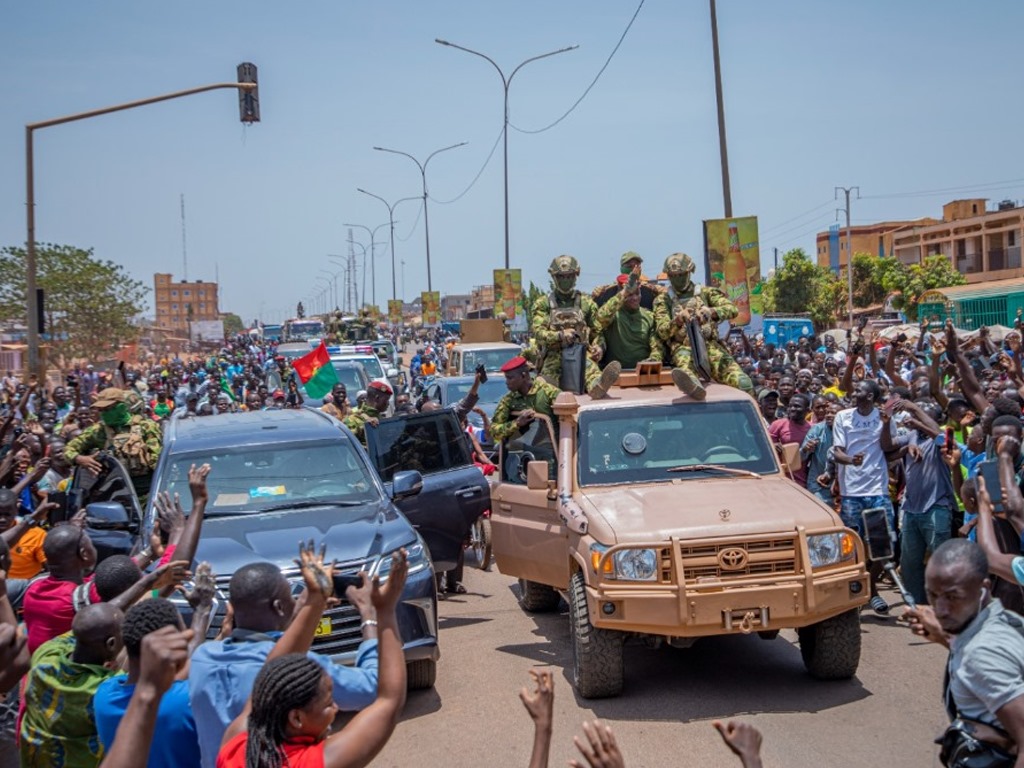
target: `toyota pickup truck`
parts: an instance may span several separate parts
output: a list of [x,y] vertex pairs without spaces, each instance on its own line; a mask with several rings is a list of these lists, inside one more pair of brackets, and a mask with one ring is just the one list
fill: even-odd
[[859,611],[869,594],[863,542],[835,513],[791,480],[752,399],[741,391],[719,384],[708,385],[706,402],[682,396],[657,363],[635,372],[624,372],[608,398],[599,400],[563,392],[553,404],[557,420],[539,419],[500,446],[500,473],[491,486],[493,551],[499,571],[519,579],[519,604],[528,612],[555,610],[563,597],[568,604],[575,687],[584,698],[617,696],[624,686],[623,643],[633,638],[684,648],[704,636],[756,633],[769,640],[784,628],[796,629],[805,666],[812,676],[823,679],[849,678],[857,672],[861,647]]

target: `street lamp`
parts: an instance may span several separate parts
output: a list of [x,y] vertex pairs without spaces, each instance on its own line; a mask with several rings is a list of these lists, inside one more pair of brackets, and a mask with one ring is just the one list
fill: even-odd
[[[376,231],[382,227],[386,226],[389,222],[385,222],[372,229],[361,224],[347,223],[343,226],[350,227],[356,227],[366,230],[370,236],[370,249],[372,304],[376,307],[375,286],[375,235]],[[365,284],[364,286],[364,304],[365,302]],[[364,284],[365,282],[365,269],[364,271]]]
[[401,202],[420,199],[417,197],[407,197],[399,199],[394,204],[389,204],[384,198],[358,187],[358,191],[382,202],[387,208],[389,212],[390,238],[391,257],[392,267],[392,299],[397,298],[397,289],[394,244],[394,226],[395,222],[393,216],[394,210]]
[[35,241],[34,162],[33,138],[35,130],[85,119],[219,89],[237,89],[240,93],[240,119],[245,123],[259,122],[258,97],[258,85],[256,81],[256,67],[248,62],[237,67],[238,82],[216,83],[107,107],[25,125],[26,147],[26,196],[27,232],[26,257],[26,292],[28,320],[28,331],[27,346],[29,371],[36,374],[41,384],[45,378],[45,371],[41,370],[39,351],[39,306],[37,290],[37,270]]
[[576,45],[570,46],[529,58],[517,65],[506,79],[502,70],[494,60],[482,53],[441,39],[435,39],[435,43],[467,52],[485,59],[497,70],[502,80],[504,92],[504,124],[503,131],[504,153],[504,206],[505,228],[505,269],[510,269],[509,248],[509,214],[508,191],[508,138],[509,110],[508,97],[510,84],[516,73],[525,65],[537,60],[574,50],[580,46]]
[[320,268],[319,271],[324,274],[328,275],[333,283],[333,299],[336,310],[338,307],[337,278],[341,271],[333,272],[326,269]]
[[432,158],[439,153],[464,146],[469,142],[460,142],[460,143],[439,149],[430,154],[422,164],[413,155],[397,150],[374,146],[374,150],[401,155],[409,158],[416,164],[421,173],[423,193],[423,210],[425,230],[427,275],[428,285],[428,291],[432,291],[428,212],[427,197],[426,168]]

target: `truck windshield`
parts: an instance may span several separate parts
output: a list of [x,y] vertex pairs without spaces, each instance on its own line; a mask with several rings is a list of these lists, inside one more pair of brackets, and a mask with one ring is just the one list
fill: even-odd
[[246,446],[202,452],[196,451],[174,456],[162,476],[159,491],[180,495],[182,508],[188,511],[192,503],[188,481],[188,472],[191,465],[211,464],[211,470],[207,480],[209,496],[206,516],[260,512],[270,507],[283,508],[285,504],[319,501],[326,505],[333,503],[366,503],[380,498],[377,489],[364,462],[360,460],[350,441],[324,442]]
[[472,374],[479,365],[484,364],[486,371],[497,371],[508,361],[520,353],[515,347],[501,349],[494,349],[464,350],[463,355],[462,371],[467,375]]
[[[479,402],[484,403],[496,403],[509,391],[504,379],[489,378],[487,382],[481,384],[478,390]],[[446,404],[454,404],[467,395],[472,386],[472,380],[450,384],[447,389]]]
[[[773,449],[753,405],[746,402],[713,403],[684,403],[662,406],[607,409],[582,413],[580,418],[578,471],[580,486],[593,485],[704,479],[723,473],[696,469],[696,465],[713,465],[763,474],[778,473]],[[684,472],[678,468],[695,465],[695,472]]]

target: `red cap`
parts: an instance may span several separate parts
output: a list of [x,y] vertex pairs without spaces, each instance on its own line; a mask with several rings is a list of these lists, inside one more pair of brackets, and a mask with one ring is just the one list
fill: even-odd
[[527,360],[521,356],[515,356],[499,368],[501,372],[509,372],[517,369],[523,366],[527,365]]
[[379,381],[374,381],[369,384],[368,389],[372,389],[387,394],[388,396],[392,395],[393,391],[391,387],[384,383]]
[[627,274],[625,275],[620,275],[616,278],[618,285],[625,285],[628,281],[630,276]]
[[274,400],[279,398],[283,399],[286,397],[284,391],[280,389],[273,390],[272,397]]

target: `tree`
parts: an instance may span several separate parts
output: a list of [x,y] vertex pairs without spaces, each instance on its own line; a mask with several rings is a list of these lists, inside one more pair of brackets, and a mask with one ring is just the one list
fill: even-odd
[[927,256],[921,263],[906,266],[896,262],[900,269],[891,269],[879,277],[888,291],[899,291],[899,296],[894,299],[894,306],[905,313],[909,321],[916,321],[918,304],[920,298],[927,290],[965,284],[966,280],[953,266],[949,259],[942,255]]
[[245,329],[242,319],[236,313],[223,313],[222,319],[225,336],[228,337],[242,333]]
[[853,288],[854,306],[858,308],[864,308],[883,303],[888,293],[881,281],[881,275],[889,271],[893,262],[896,266],[901,266],[895,258],[881,258],[865,253],[855,253],[853,257]]
[[[51,348],[50,361],[64,367],[73,359],[98,360],[113,356],[121,347],[138,337],[138,327],[132,322],[142,311],[147,288],[129,276],[121,265],[95,258],[92,251],[66,245],[38,244],[36,249],[37,269],[37,286],[44,290],[45,329]],[[0,250],[0,318],[20,320],[25,317],[26,277],[26,252],[24,248],[7,247]]]
[[524,310],[526,314],[528,329],[532,331],[532,309],[535,302],[539,297],[547,295],[545,291],[530,281],[529,287],[524,299]]

